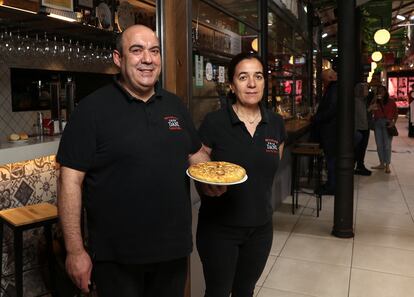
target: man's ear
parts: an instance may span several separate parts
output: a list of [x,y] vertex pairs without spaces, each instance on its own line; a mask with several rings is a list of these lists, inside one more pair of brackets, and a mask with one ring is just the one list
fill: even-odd
[[120,53],[118,52],[120,51],[114,50],[113,53],[113,60],[114,64],[120,68],[121,68],[121,63],[122,57]]

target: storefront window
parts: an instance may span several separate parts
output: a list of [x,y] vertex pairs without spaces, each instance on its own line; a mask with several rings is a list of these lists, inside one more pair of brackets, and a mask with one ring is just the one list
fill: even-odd
[[[253,28],[250,24],[243,21],[243,10],[240,10],[241,15],[235,14],[239,12],[233,9],[231,12],[225,9],[234,1],[220,1],[220,8],[211,6],[201,0],[193,0],[192,40],[193,54],[193,71],[192,76],[193,80],[192,97],[190,104],[190,109],[194,120],[197,126],[201,123],[206,113],[218,109],[226,103],[226,95],[228,91],[227,70],[227,65],[233,56],[243,51],[252,51],[259,32]],[[257,15],[257,1],[244,1],[251,2],[252,6],[249,11],[253,11]]]
[[306,52],[307,54],[306,42],[300,33],[295,30],[288,23],[274,12],[269,12],[268,17],[269,21],[268,26],[268,64],[269,74],[268,79],[269,83],[268,94],[268,103],[272,108],[286,119],[300,116],[308,111],[307,85],[307,66]]

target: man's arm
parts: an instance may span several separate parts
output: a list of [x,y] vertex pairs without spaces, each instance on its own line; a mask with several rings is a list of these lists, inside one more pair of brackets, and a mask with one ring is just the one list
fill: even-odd
[[[197,182],[195,182],[195,183],[196,188],[199,193],[203,193],[208,196],[220,196],[225,192],[227,191],[227,186],[223,186],[213,185]],[[189,156],[189,161],[190,165],[196,164],[198,163],[210,161],[211,148],[208,147],[204,145],[203,144],[199,151],[194,154],[190,155]]]
[[90,257],[84,248],[81,231],[82,192],[82,182],[86,173],[63,166],[60,169],[58,201],[58,209],[59,217],[63,232],[67,254],[66,259],[66,269],[70,277],[76,286],[80,288],[84,292],[89,292],[88,286],[90,282],[92,267],[92,263]]

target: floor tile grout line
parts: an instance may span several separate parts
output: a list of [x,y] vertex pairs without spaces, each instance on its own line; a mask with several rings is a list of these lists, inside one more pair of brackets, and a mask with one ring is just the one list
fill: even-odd
[[297,260],[309,263],[315,263],[320,264],[333,266],[340,267],[351,268],[351,265],[338,264],[323,262],[318,261],[314,260],[305,259],[301,258],[297,258],[288,256],[279,256],[278,258],[294,260]]
[[284,290],[282,289],[270,287],[262,286],[263,289],[263,287],[267,289],[276,290],[288,293],[300,294],[306,297],[319,297],[321,296],[314,295],[310,295],[307,293],[306,293],[295,291]]
[[394,276],[403,277],[407,278],[412,279],[414,280],[414,276],[410,276],[402,274],[388,272],[377,270],[370,269],[366,268],[358,267],[352,267],[351,269],[366,271],[378,273],[390,275]]
[[372,247],[378,247],[390,249],[393,249],[401,251],[414,252],[414,249],[408,249],[395,247],[380,245],[376,244],[372,244],[363,242],[356,242],[357,245],[362,245]]

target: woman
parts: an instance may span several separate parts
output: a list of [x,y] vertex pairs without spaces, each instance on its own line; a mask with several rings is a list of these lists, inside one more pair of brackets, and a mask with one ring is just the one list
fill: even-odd
[[207,115],[199,131],[205,150],[209,153],[212,160],[227,161],[241,165],[247,170],[248,180],[241,184],[229,186],[226,192],[219,197],[202,196],[197,234],[197,247],[202,262],[206,286],[205,297],[227,297],[231,294],[235,297],[247,297],[253,296],[255,285],[265,266],[271,248],[273,235],[271,196],[271,188],[283,151],[285,132],[283,119],[278,115],[264,108],[261,103],[265,84],[265,76],[261,60],[254,53],[241,53],[234,57],[230,63],[228,73],[230,84],[230,101],[226,107]]
[[397,120],[398,116],[397,107],[395,101],[389,98],[389,95],[386,88],[383,86],[378,87],[376,98],[373,101],[368,110],[373,112],[374,126],[374,132],[380,164],[376,166],[372,167],[372,169],[385,169],[385,173],[390,173],[391,152],[392,136],[388,135],[387,128],[388,127],[394,126]]

